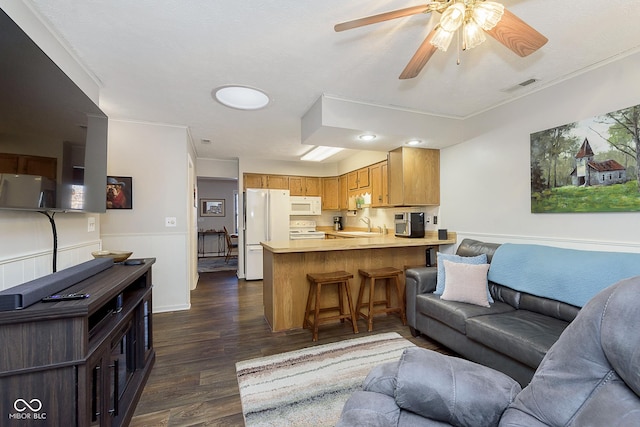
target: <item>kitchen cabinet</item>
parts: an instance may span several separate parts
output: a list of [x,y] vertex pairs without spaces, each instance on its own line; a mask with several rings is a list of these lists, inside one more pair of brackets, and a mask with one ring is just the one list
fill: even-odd
[[389,206],[417,206],[440,205],[440,150],[409,147],[401,147],[389,152],[388,159],[388,182]]
[[321,179],[322,183],[322,210],[339,210],[340,207],[339,202],[339,177],[324,177]]
[[267,175],[266,177],[267,183],[267,187],[265,188],[272,189],[289,189],[289,177],[280,175]]
[[289,188],[291,196],[322,196],[322,185],[321,178],[317,177],[293,176],[289,176]]
[[338,191],[339,203],[339,210],[347,210],[348,208],[349,191],[348,190],[348,174],[344,174],[338,177],[339,187]]
[[370,188],[370,174],[369,167],[365,167],[348,173],[348,191],[356,191]]
[[[85,299],[50,303],[38,302],[23,309],[0,312],[0,335],[17,357],[0,357],[0,390],[4,391],[0,403],[0,412],[30,425],[109,426],[125,426],[129,423],[155,360],[152,325],[152,286],[151,267],[156,259],[148,258],[140,265],[116,264],[65,289],[64,293],[86,293],[91,296]],[[13,403],[21,399],[39,408],[30,412],[19,412]],[[17,418],[28,414],[31,419]]]
[[386,160],[368,167],[370,171],[371,191],[371,207],[384,207],[388,206],[388,165]]
[[245,173],[243,176],[243,185],[245,190],[248,188],[266,188],[267,183],[266,176],[261,174]]
[[254,174],[256,173],[243,173],[243,187],[246,191],[247,188],[276,189],[289,189],[289,177],[282,175]]

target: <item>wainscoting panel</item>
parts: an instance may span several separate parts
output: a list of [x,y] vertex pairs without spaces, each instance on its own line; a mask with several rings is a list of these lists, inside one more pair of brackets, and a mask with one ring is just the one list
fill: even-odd
[[[52,251],[38,252],[0,260],[0,290],[7,289],[52,273],[53,271],[53,260]],[[85,242],[65,247],[58,247],[57,262],[57,271],[76,265],[89,260],[93,259],[91,252],[100,250],[101,246],[101,240]]]
[[165,233],[161,234],[145,233],[138,234],[102,234],[103,250],[124,251],[133,251],[131,258],[157,258],[152,270],[153,292],[153,312],[159,312],[185,310],[190,308],[190,293],[188,263],[188,249],[186,233]]

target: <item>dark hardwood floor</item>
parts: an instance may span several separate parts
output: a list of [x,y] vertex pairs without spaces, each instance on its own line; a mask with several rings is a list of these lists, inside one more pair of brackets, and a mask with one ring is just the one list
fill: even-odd
[[272,333],[263,315],[262,302],[262,281],[250,281],[238,280],[234,272],[201,273],[198,286],[191,294],[191,309],[187,311],[153,314],[153,337],[157,355],[156,362],[138,405],[130,426],[244,426],[234,363],[239,361],[371,334],[394,331],[420,346],[446,352],[444,348],[424,337],[412,338],[408,326],[403,326],[397,316],[381,316],[374,318],[374,332],[368,333],[364,319],[359,321],[360,334],[354,335],[348,322],[321,325],[318,342],[313,344],[310,330],[296,330]]

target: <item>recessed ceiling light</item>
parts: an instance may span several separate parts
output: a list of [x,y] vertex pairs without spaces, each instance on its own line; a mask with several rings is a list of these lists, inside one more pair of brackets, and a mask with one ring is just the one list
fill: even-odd
[[411,146],[418,145],[422,143],[422,141],[417,139],[412,139],[414,140],[408,140],[406,144]]
[[269,104],[270,100],[267,94],[261,90],[247,86],[231,85],[217,87],[212,91],[212,95],[217,101],[226,106],[232,108],[244,110],[255,110],[263,108]]
[[363,141],[370,141],[376,138],[376,135],[372,134],[364,134],[359,136],[359,139]]

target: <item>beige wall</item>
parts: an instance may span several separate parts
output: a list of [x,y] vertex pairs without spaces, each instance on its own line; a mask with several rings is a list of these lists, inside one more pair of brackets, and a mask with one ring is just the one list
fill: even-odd
[[640,251],[640,229],[638,225],[639,213],[597,213],[531,214],[530,206],[530,134],[542,130],[635,105],[640,104],[640,88],[636,71],[640,68],[640,53],[632,55],[537,92],[511,103],[465,120],[465,142],[441,151],[441,222],[443,227],[457,231],[459,238],[467,236],[492,241],[523,241],[574,247],[592,247],[607,250]]
[[[102,217],[101,235],[104,249],[134,251],[132,258],[155,257],[157,261],[153,268],[154,298],[154,312],[187,309],[190,304],[189,291],[192,287],[192,247],[195,243],[195,233],[191,236],[190,217],[193,206],[193,192],[188,190],[189,172],[189,139],[186,127],[111,120],[109,130],[108,175],[132,177],[133,189],[133,210],[108,210]],[[166,217],[175,218],[175,226],[166,226]]]

